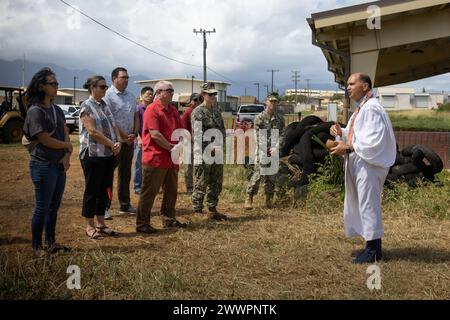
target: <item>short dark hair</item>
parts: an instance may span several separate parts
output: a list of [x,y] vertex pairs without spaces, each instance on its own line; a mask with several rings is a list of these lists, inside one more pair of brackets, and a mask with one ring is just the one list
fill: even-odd
[[366,74],[362,73],[360,75],[360,80],[363,82],[368,84],[370,91],[372,88],[372,82],[371,78]]
[[87,79],[84,85],[83,84],[83,88],[88,90],[89,93],[92,93],[92,91],[91,87],[96,85],[99,81],[106,81],[106,79],[102,76],[98,75],[94,75]]
[[30,106],[37,103],[42,103],[45,97],[45,93],[42,89],[42,86],[46,84],[48,76],[55,76],[55,73],[49,68],[43,68],[34,75],[27,88],[26,97],[27,95],[28,101]]
[[111,76],[112,82],[117,76],[118,78],[118,76],[121,71],[126,72],[128,72],[127,69],[126,69],[122,67],[118,67],[116,68],[112,71]]
[[149,87],[151,86],[147,86],[141,89],[141,95],[142,95],[148,91],[151,91],[152,93],[154,92],[153,88]]

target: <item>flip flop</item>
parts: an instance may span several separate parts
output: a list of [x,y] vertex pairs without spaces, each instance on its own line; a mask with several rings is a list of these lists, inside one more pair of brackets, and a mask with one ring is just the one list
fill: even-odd
[[106,226],[102,226],[104,227],[96,227],[96,231],[100,234],[102,235],[113,236],[118,236],[118,233],[114,231],[108,227]]
[[86,235],[90,238],[96,240],[100,239],[101,237],[101,233],[96,230],[98,229],[94,229],[92,233],[90,235],[87,230],[86,233]]

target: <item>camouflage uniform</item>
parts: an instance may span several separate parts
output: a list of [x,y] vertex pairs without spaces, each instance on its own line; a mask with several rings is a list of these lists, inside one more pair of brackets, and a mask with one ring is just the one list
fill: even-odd
[[[192,195],[192,199],[194,211],[201,211],[203,208],[203,201],[206,193],[206,204],[209,209],[215,209],[218,203],[219,197],[222,190],[223,180],[223,164],[216,164],[218,163],[208,164],[204,163],[197,165],[194,159],[194,187]],[[212,112],[207,109],[204,103],[203,103],[193,110],[191,117],[193,131],[193,135],[195,138],[195,129],[194,125],[195,121],[201,122],[203,132],[209,129],[219,129],[221,132],[225,141],[225,128],[222,116],[216,106],[213,107]],[[203,141],[201,150],[202,154],[211,141]]]
[[[269,115],[266,110],[256,116],[254,123],[254,127],[257,141],[260,129],[267,129],[267,151],[268,155],[271,147],[271,129],[279,129],[279,141],[277,144],[277,148],[279,151],[284,140],[284,134],[285,124],[283,115],[277,110],[273,115]],[[258,191],[261,178],[264,182],[265,194],[272,198],[275,190],[275,184],[277,175],[270,175],[260,176],[260,167],[263,166],[259,162],[257,153],[256,156],[256,160],[253,174],[247,187],[247,195],[254,196]]]

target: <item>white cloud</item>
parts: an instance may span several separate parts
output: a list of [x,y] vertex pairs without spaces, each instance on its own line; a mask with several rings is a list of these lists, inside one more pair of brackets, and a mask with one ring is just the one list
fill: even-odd
[[[270,74],[266,71],[273,68],[281,70],[275,77],[278,84],[291,85],[291,70],[300,70],[301,80],[311,77],[313,83],[333,83],[333,75],[328,71],[325,59],[319,49],[311,44],[311,32],[306,20],[312,13],[364,2],[356,0],[324,0],[320,1],[276,0],[229,0],[225,1],[211,0],[143,0],[129,1],[107,0],[90,1],[84,0],[65,0],[113,29],[160,53],[175,59],[200,66],[203,62],[202,37],[193,33],[194,28],[216,29],[217,33],[208,35],[207,61],[210,67],[231,79],[250,87],[253,82],[270,83]],[[69,28],[68,21],[73,18],[64,4],[56,0],[1,0],[0,5],[0,59],[18,59],[25,53],[28,59],[43,62],[52,62],[72,69],[88,69],[107,74],[114,66],[123,65],[133,73],[157,77],[194,75],[202,78],[202,69],[173,62],[151,53],[123,39],[82,16],[80,29]],[[446,75],[435,82],[439,86],[446,85],[450,77]],[[211,78],[220,78],[212,74]]]

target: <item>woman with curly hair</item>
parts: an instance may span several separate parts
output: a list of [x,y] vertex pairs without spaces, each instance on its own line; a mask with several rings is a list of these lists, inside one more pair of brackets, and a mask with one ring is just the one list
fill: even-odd
[[[57,94],[58,84],[55,74],[51,69],[45,68],[34,75],[29,85],[26,94],[28,98],[29,106],[24,125],[24,135],[31,142],[32,148],[29,148],[30,156],[30,173],[35,191],[35,207],[32,219],[32,247],[36,256],[41,257],[60,251],[69,251],[69,248],[56,243],[55,231],[58,211],[64,191],[66,180],[66,172],[70,165],[70,155],[73,150],[69,137],[69,131],[65,124],[65,117],[63,112],[53,101]],[[42,245],[42,235],[45,228],[45,246]]]

